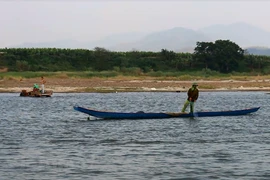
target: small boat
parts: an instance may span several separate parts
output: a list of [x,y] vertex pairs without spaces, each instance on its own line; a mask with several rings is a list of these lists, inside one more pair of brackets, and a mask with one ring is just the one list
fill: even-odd
[[29,97],[51,97],[53,93],[54,92],[50,90],[46,90],[43,94],[40,90],[36,90],[30,91],[29,92],[25,90],[22,90],[20,94],[20,96]]
[[225,111],[201,112],[187,113],[170,112],[162,113],[163,112],[158,113],[154,113],[150,112],[146,113],[141,111],[137,112],[129,112],[131,113],[125,112],[119,112],[105,111],[101,111],[77,106],[73,106],[74,110],[84,113],[97,118],[106,119],[151,119],[172,118],[177,118],[198,117],[203,117],[224,116],[236,116],[249,114],[258,111],[260,107],[239,110]]
[[33,86],[33,90],[28,92],[26,90],[22,90],[20,94],[20,96],[29,97],[51,97],[53,93],[53,91],[49,90],[45,90],[43,94],[42,92],[43,91],[39,89],[39,85],[38,84],[34,84]]

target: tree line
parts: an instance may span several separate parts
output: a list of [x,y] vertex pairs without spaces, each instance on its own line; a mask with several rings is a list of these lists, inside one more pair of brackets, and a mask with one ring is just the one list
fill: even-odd
[[125,52],[114,52],[101,47],[97,47],[92,50],[84,49],[72,49],[50,48],[4,48],[0,49],[0,68],[6,67],[10,71],[48,71],[52,72],[59,71],[109,71],[113,70],[125,72],[132,68],[137,68],[143,73],[154,71],[172,72],[179,71],[201,71],[202,69],[206,69],[222,73],[241,72],[256,72],[264,74],[270,74],[270,56],[251,55],[233,42],[228,40],[218,40],[214,42],[197,42],[194,53],[178,53],[162,48],[160,52],[131,51]]

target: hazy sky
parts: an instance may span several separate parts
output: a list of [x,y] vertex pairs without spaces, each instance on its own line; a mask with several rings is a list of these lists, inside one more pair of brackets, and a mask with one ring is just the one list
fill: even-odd
[[270,25],[269,21],[270,17],[270,1],[264,0],[182,0],[0,0],[0,47],[16,45],[26,42],[43,42],[67,39],[71,39],[81,41],[92,41],[111,34],[125,32],[149,32],[169,29],[175,27],[182,27],[189,28],[194,30],[215,24],[229,24],[237,22],[244,22],[258,27],[270,32]]

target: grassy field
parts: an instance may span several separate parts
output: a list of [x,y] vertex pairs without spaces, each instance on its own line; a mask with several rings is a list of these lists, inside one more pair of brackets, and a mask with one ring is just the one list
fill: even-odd
[[241,81],[254,80],[260,79],[261,80],[270,79],[270,75],[262,75],[254,73],[239,73],[223,74],[211,71],[209,72],[200,71],[198,72],[160,72],[140,73],[134,74],[133,72],[129,73],[124,73],[113,71],[103,71],[99,72],[86,71],[82,72],[0,72],[0,79],[23,79],[38,78],[42,76],[53,78],[61,78],[65,79],[74,78],[91,78],[114,79],[121,79],[125,80],[130,79],[138,79],[136,80],[145,79],[170,80],[186,81],[199,80],[237,80]]

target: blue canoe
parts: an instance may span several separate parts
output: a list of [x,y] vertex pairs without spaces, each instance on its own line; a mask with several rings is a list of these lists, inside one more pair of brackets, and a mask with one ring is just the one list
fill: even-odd
[[222,116],[236,116],[249,114],[258,111],[260,107],[238,110],[226,111],[206,112],[196,112],[192,114],[193,113],[174,113],[170,112],[164,113],[155,113],[137,112],[133,112],[129,113],[125,112],[119,112],[101,111],[80,107],[78,106],[74,106],[74,110],[84,113],[97,118],[108,119],[151,119],[172,118],[176,118],[197,117],[201,117]]

